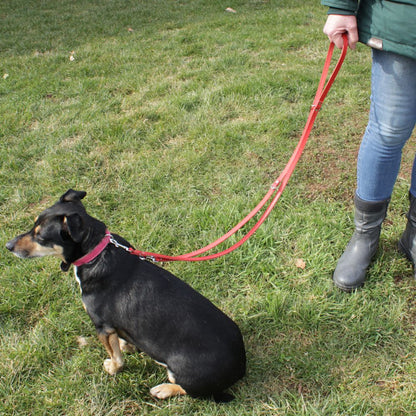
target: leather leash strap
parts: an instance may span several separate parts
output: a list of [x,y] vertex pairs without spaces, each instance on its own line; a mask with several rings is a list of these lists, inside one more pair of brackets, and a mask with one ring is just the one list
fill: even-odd
[[[344,34],[342,51],[333,71],[325,85],[331,62],[334,48],[334,44],[330,43],[317,91],[305,126],[299,142],[286,166],[280,175],[271,186],[270,189],[258,205],[240,222],[220,238],[204,247],[186,254],[176,256],[172,256],[138,250],[128,248],[132,254],[155,261],[169,262],[170,261],[202,261],[214,259],[225,255],[231,252],[246,242],[256,231],[269,215],[276,204],[288,182],[300,158],[308,139],[318,113],[344,61],[347,52],[348,42],[347,36]],[[199,256],[222,243],[234,234],[255,216],[266,204],[270,199],[271,201],[257,222],[247,234],[237,242],[228,248],[220,252],[204,256]]]

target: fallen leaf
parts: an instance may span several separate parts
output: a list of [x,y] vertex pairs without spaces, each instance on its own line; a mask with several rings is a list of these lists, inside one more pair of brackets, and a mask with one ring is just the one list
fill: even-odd
[[229,7],[228,7],[224,10],[227,12],[232,13],[236,13],[236,10],[233,9]]
[[295,265],[296,267],[301,269],[305,269],[306,265],[305,261],[302,259],[299,258],[295,260]]
[[128,30],[128,32],[133,32],[134,30],[133,29],[129,27]]
[[3,79],[6,79],[10,76],[8,75],[10,74],[6,73],[3,75]]
[[78,336],[77,339],[78,346],[81,348],[86,347],[88,345],[88,341],[85,337],[81,336]]

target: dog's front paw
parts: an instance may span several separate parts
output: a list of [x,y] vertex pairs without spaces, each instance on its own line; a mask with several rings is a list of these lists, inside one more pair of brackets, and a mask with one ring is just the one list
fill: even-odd
[[108,374],[113,375],[117,374],[122,369],[122,365],[117,364],[116,362],[111,359],[106,359],[103,364],[105,370]]
[[154,387],[150,390],[150,394],[154,397],[158,398],[159,399],[166,399],[173,396],[182,395],[186,395],[185,391],[181,386],[177,384],[173,384],[165,383],[166,384],[161,384]]

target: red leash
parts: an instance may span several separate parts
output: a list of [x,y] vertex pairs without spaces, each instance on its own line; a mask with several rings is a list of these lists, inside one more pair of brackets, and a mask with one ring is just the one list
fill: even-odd
[[[224,235],[212,243],[200,249],[183,255],[172,256],[137,250],[130,248],[129,250],[132,254],[155,261],[201,261],[214,259],[227,254],[239,247],[252,236],[269,215],[279,199],[291,176],[302,153],[308,139],[318,113],[342,65],[347,52],[348,41],[346,35],[343,36],[344,43],[341,54],[335,67],[326,85],[325,84],[333,54],[334,44],[330,43],[326,59],[316,94],[305,126],[299,142],[284,170],[271,186],[270,189],[258,205],[239,223]],[[234,234],[256,215],[266,204],[271,198],[271,201],[258,221],[248,233],[239,241],[228,248],[220,252],[205,256],[199,256],[222,243]]]

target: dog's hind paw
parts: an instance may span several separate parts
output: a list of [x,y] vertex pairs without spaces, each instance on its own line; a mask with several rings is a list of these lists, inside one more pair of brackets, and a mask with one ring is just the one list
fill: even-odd
[[176,384],[164,383],[166,384],[161,384],[154,387],[150,390],[150,394],[154,397],[160,399],[166,399],[173,396],[182,395],[186,395],[185,391],[180,385]]

